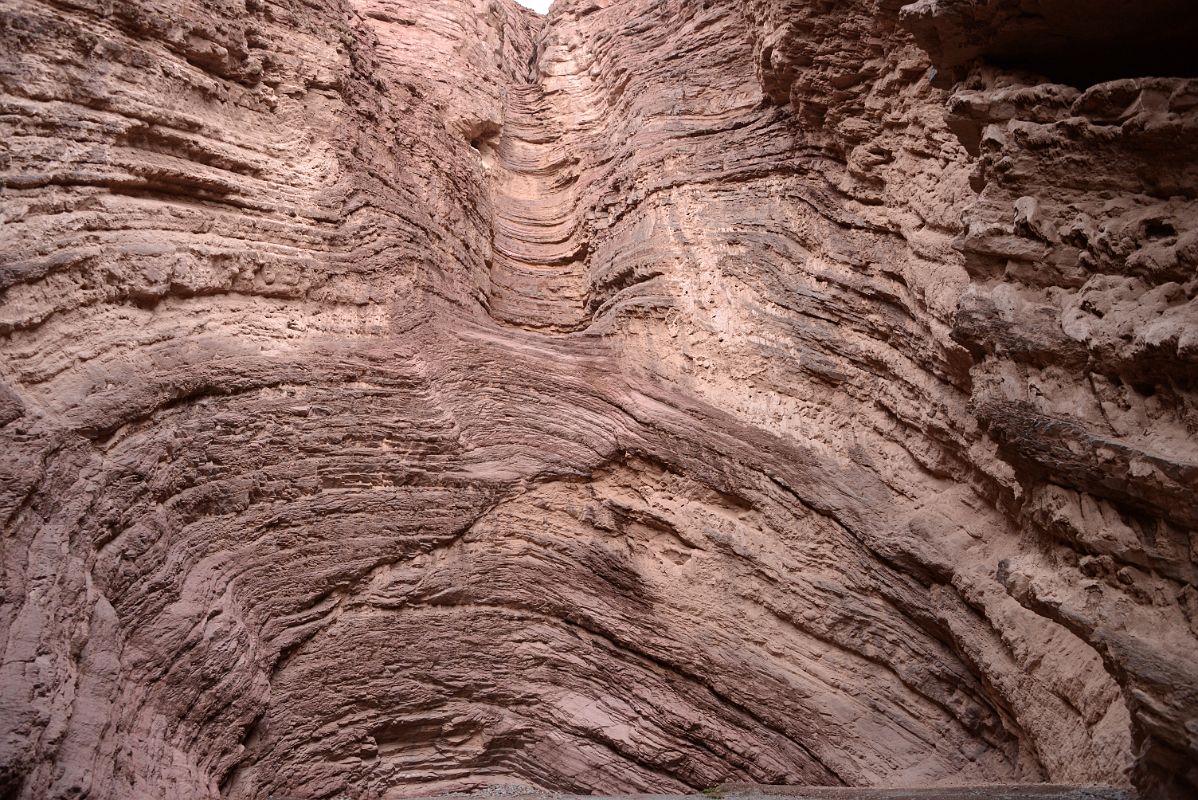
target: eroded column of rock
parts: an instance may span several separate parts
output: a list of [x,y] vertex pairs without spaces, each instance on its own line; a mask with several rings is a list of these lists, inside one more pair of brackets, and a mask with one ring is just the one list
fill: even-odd
[[952,335],[975,354],[971,401],[1018,478],[1016,518],[1036,532],[1038,548],[1002,565],[1002,580],[1021,603],[1070,628],[1094,647],[1122,686],[1133,720],[1137,785],[1146,797],[1186,797],[1198,792],[1198,620],[1194,531],[1198,524],[1198,385],[1198,80],[1191,44],[1198,35],[1198,11],[1190,4],[1164,0],[1137,5],[1056,1],[1041,4],[1040,17],[1019,16],[1018,4],[982,10],[963,3],[917,3],[903,9],[903,20],[956,82],[947,102],[948,121],[974,157],[977,198],[966,207],[957,243],[973,280],[957,311]]
[[[1019,602],[1067,627],[1097,649],[1128,699],[1137,756],[1134,780],[1147,796],[1190,796],[1198,783],[1194,722],[1198,715],[1194,595],[1193,497],[1198,481],[1194,409],[1195,255],[1192,226],[1198,177],[1193,171],[1195,65],[1187,60],[1198,17],[1188,4],[1164,1],[1140,6],[1060,1],[1035,4],[940,2],[862,4],[862,34],[874,51],[851,56],[842,45],[819,45],[846,16],[822,14],[810,4],[754,9],[764,31],[757,42],[764,84],[848,152],[846,161],[875,184],[902,176],[902,194],[883,199],[890,210],[920,201],[919,177],[938,173],[924,165],[915,176],[903,175],[885,134],[905,124],[890,105],[883,129],[862,140],[843,124],[870,117],[868,102],[923,58],[908,59],[896,21],[930,53],[945,93],[946,122],[967,151],[972,194],[962,202],[960,223],[947,226],[971,280],[951,317],[952,338],[971,350],[971,409],[999,449],[1000,470],[973,445],[970,459],[987,473],[1000,508],[1034,536],[1016,558],[1001,561],[999,577]],[[920,223],[929,222],[926,210],[915,208]]]
[[467,299],[484,276],[490,224],[471,200],[472,174],[427,87],[383,82],[367,25],[344,4],[12,4],[4,8],[4,422],[3,772],[5,788],[27,797],[211,797],[242,756],[242,740],[270,702],[272,668],[334,597],[379,563],[453,534],[489,502],[482,487],[455,489],[408,479],[406,463],[432,469],[435,452],[457,441],[457,431],[416,347],[397,337],[431,317],[423,294]]
[[[4,788],[22,797],[399,797],[517,782],[573,791],[679,791],[733,781],[899,786],[1044,780],[1125,784],[1135,744],[1139,785],[1182,793],[1193,744],[1193,467],[1191,175],[1156,150],[1162,140],[1193,147],[1186,81],[1125,81],[1081,93],[985,63],[988,45],[950,45],[954,31],[985,29],[966,4],[900,10],[897,2],[559,0],[547,20],[498,0],[118,4],[21,1],[3,11],[4,224],[0,417],[5,446],[0,775]],[[1059,222],[1066,209],[1090,220],[1084,245]],[[1105,106],[1123,101],[1152,115],[1133,126]],[[1089,169],[1054,167],[1053,147]]]

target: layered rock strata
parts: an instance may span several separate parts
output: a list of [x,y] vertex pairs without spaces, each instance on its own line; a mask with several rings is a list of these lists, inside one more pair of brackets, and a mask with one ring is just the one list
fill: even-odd
[[858,0],[558,0],[547,19],[502,0],[186,0],[170,3],[15,0],[0,11],[3,245],[0,249],[0,513],[4,521],[0,689],[0,787],[18,797],[401,798],[518,782],[573,792],[683,792],[729,781],[866,786],[1052,781],[1138,786],[1143,797],[1187,797],[1198,788],[1198,682],[1196,324],[1198,89],[1181,48],[1195,15],[1181,3],[1147,2],[1127,41],[1117,60],[1094,55],[1126,5],[1088,4],[1109,26],[1085,23],[1073,3]]

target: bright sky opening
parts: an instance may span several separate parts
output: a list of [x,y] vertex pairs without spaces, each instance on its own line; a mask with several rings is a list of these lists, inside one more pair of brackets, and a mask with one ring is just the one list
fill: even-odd
[[536,11],[541,14],[546,14],[553,0],[516,0],[519,4]]

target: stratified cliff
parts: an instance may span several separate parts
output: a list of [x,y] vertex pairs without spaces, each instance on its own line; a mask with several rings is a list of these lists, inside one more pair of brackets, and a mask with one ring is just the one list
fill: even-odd
[[919,0],[559,0],[546,19],[504,0],[10,0],[0,7],[0,515],[4,520],[0,617],[0,792],[24,798],[364,798],[414,796],[515,782],[573,791],[687,791],[731,780],[798,784],[931,785],[996,782],[1135,783],[1144,798],[1188,798],[1198,791],[1198,300],[1198,68],[1189,52],[1198,16],[1183,0]]

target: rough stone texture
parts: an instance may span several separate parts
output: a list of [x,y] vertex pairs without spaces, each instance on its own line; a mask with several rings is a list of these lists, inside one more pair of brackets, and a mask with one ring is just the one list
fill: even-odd
[[[3,604],[0,608],[0,791],[24,798],[366,798],[426,795],[518,781],[563,791],[684,791],[734,780],[762,783],[935,786],[993,782],[1135,783],[1146,799],[1198,792],[1198,405],[1198,87],[1183,50],[1195,18],[1187,3],[928,0],[559,0],[546,20],[503,0],[172,0],[10,0],[0,7],[0,402]],[[1133,27],[1119,59],[1102,59],[1088,15]]]

